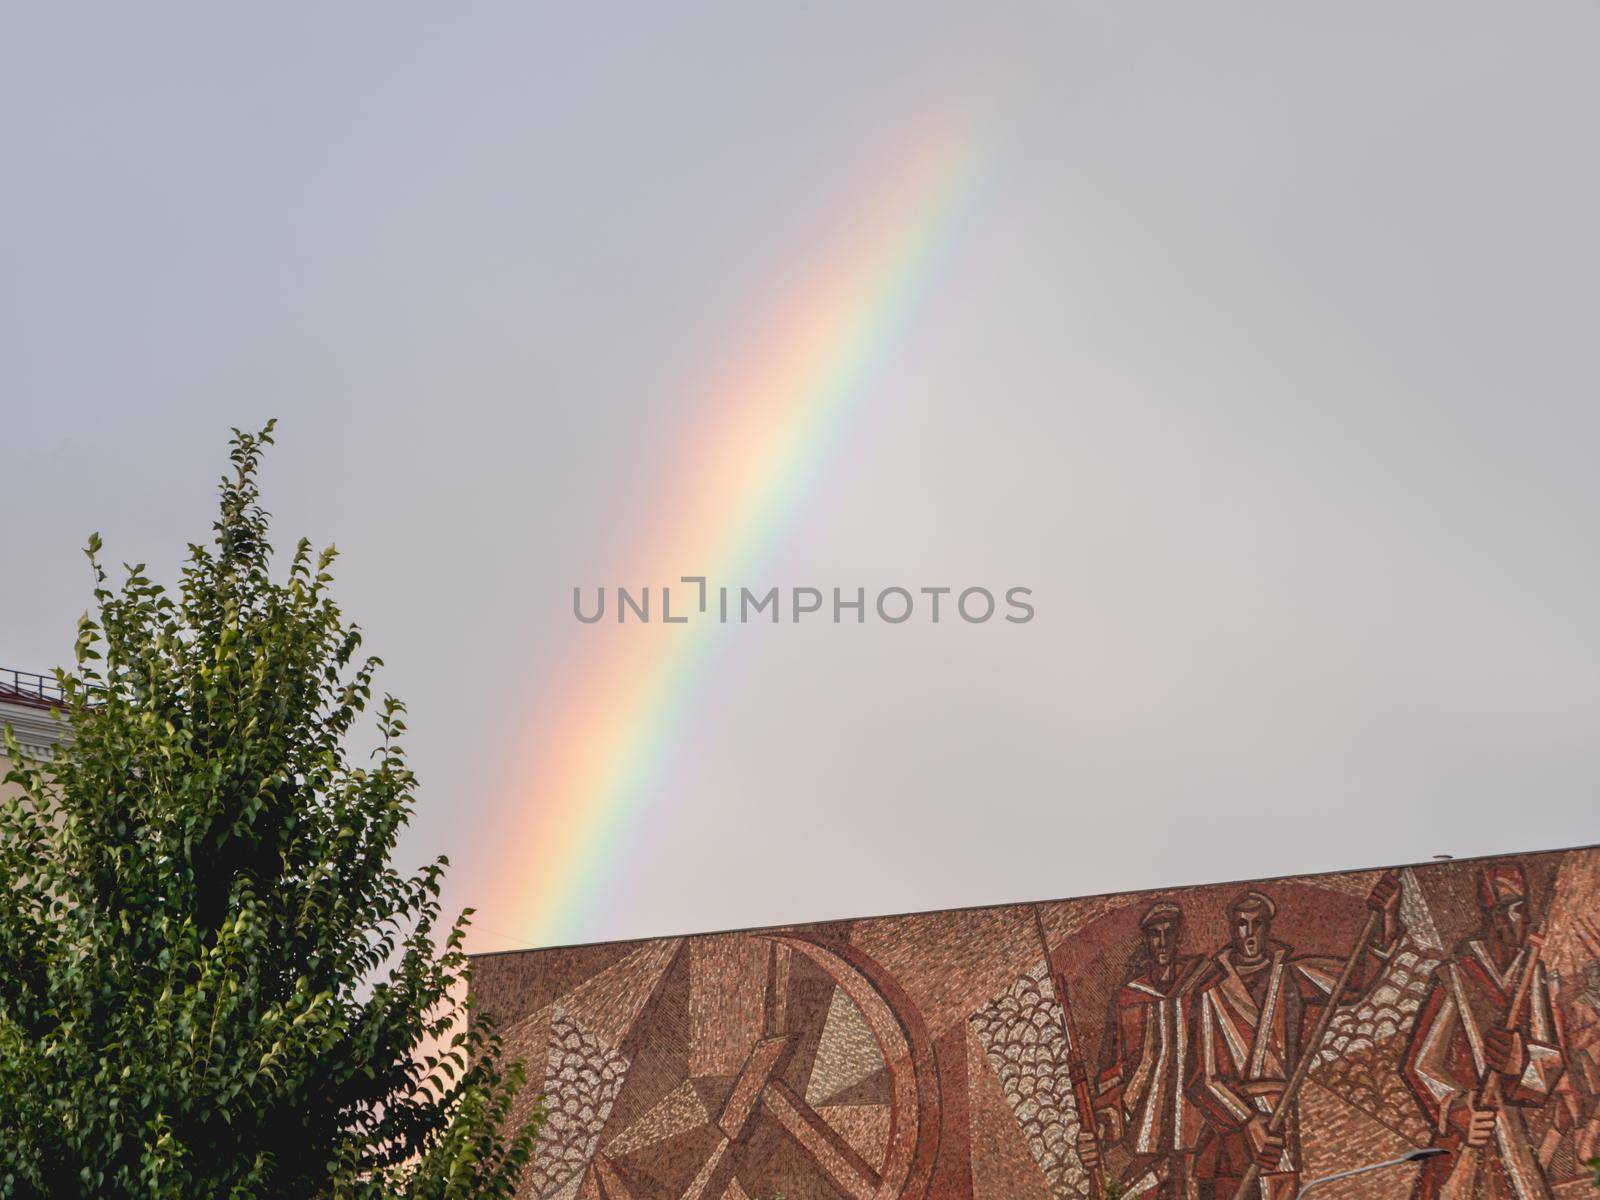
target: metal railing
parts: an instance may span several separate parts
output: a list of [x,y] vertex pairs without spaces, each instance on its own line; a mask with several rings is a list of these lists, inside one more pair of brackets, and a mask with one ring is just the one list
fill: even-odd
[[46,703],[62,703],[65,699],[64,690],[54,676],[0,667],[0,699],[16,699]]

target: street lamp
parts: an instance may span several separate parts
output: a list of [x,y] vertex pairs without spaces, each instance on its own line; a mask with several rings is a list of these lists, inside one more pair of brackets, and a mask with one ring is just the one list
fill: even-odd
[[1447,1153],[1445,1149],[1434,1147],[1413,1150],[1393,1159],[1366,1165],[1317,1178],[1303,1185],[1297,1193],[1295,1200],[1301,1200],[1311,1189],[1330,1182],[1395,1166],[1421,1161]]

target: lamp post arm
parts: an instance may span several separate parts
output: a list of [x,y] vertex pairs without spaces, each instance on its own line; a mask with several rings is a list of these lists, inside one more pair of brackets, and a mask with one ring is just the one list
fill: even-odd
[[1309,1191],[1324,1184],[1367,1173],[1392,1167],[1420,1161],[1444,1152],[1441,1149],[1415,1150],[1393,1159],[1362,1166],[1317,1178],[1303,1185],[1296,1194],[1295,1200],[1302,1200]]

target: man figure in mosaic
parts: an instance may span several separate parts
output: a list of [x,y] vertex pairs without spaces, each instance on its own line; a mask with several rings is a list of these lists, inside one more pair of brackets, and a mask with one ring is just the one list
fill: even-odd
[[1526,1117],[1547,1105],[1567,1066],[1561,1029],[1552,1009],[1549,984],[1531,928],[1526,877],[1520,864],[1507,863],[1485,866],[1479,878],[1480,933],[1459,946],[1454,957],[1439,967],[1414,1026],[1403,1067],[1404,1077],[1434,1129],[1433,1145],[1449,1153],[1424,1162],[1414,1200],[1549,1200],[1550,1189],[1530,1143]]
[[[1094,1105],[1098,1135],[1105,1146],[1119,1142],[1131,1157],[1127,1200],[1150,1192],[1161,1200],[1193,1200],[1192,1154],[1200,1121],[1184,1090],[1192,989],[1206,962],[1205,957],[1182,954],[1183,911],[1175,902],[1162,898],[1140,918],[1141,944],[1128,979],[1113,995],[1106,1026]],[[1098,1160],[1098,1148],[1094,1135],[1084,1128],[1078,1150],[1088,1164]]]
[[1295,1096],[1288,1096],[1283,1117],[1274,1133],[1270,1120],[1302,1055],[1318,1049],[1304,1044],[1325,1005],[1357,1003],[1381,976],[1403,932],[1399,912],[1401,889],[1397,875],[1384,875],[1369,893],[1368,908],[1378,916],[1376,937],[1357,949],[1355,968],[1341,996],[1333,995],[1345,961],[1317,956],[1296,956],[1290,947],[1270,937],[1276,905],[1264,892],[1251,890],[1239,896],[1229,905],[1230,943],[1214,955],[1196,987],[1188,1093],[1205,1122],[1195,1145],[1194,1171],[1198,1200],[1232,1200],[1252,1165],[1259,1167],[1259,1181],[1252,1194],[1263,1200],[1294,1200],[1299,1188],[1302,1162]]

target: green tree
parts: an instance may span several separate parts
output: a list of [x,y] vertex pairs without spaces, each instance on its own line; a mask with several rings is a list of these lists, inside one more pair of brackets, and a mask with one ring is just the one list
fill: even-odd
[[[0,1100],[0,1195],[20,1197],[488,1197],[509,1195],[530,1152],[537,1119],[513,1122],[512,1098],[523,1081],[520,1065],[503,1062],[493,1030],[470,1018],[462,943],[470,910],[447,927],[439,921],[443,857],[411,875],[390,862],[417,787],[402,750],[404,706],[390,696],[372,703],[377,658],[360,657],[361,636],[330,597],[332,549],[316,554],[302,539],[280,581],[269,570],[268,516],[259,503],[257,464],[274,426],[235,435],[211,545],[191,545],[175,596],[133,565],[113,591],[91,537],[95,605],[79,622],[74,671],[60,672],[70,733],[52,764],[29,764],[5,732],[21,793],[0,811]],[[377,744],[369,759],[352,761],[347,745],[366,736]]]

